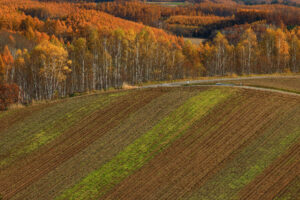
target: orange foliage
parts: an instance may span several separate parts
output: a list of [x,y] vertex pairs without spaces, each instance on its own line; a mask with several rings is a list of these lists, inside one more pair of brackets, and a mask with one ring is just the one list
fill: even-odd
[[177,24],[194,26],[198,26],[212,24],[230,20],[234,19],[231,17],[222,17],[210,15],[208,16],[183,16],[179,15],[177,16],[171,16],[167,21],[166,19],[166,23],[171,24]]
[[[100,30],[113,30],[120,28],[126,31],[133,30],[137,32],[141,31],[146,26],[140,24],[114,17],[106,13],[89,9],[86,5],[93,5],[91,4],[78,4],[70,3],[42,2],[27,0],[2,0],[0,3],[0,29],[12,30],[17,32],[20,31],[25,32],[26,37],[30,39],[36,38],[36,41],[41,41],[40,37],[44,37],[41,32],[47,33],[49,35],[55,35],[59,37],[70,38],[76,35],[80,36],[84,36],[87,29],[87,27],[94,27]],[[157,37],[167,37],[173,42],[177,42],[177,38],[166,33],[160,29],[152,28],[153,31]],[[24,12],[19,12],[20,10]]]

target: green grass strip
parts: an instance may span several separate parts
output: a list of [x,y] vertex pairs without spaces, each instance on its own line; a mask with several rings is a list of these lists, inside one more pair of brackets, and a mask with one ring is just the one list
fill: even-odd
[[211,90],[205,91],[190,98],[182,105],[162,120],[149,131],[128,146],[111,160],[95,171],[91,173],[72,188],[68,189],[60,196],[56,199],[96,199],[103,195],[118,183],[141,167],[158,153],[170,145],[172,141],[173,141],[179,137],[197,120],[206,115],[208,111],[234,93],[235,90],[223,89],[213,89]]

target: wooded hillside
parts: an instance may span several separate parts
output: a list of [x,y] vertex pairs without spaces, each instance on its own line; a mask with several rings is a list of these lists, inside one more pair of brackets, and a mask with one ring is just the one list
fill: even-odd
[[[43,3],[27,0],[2,0],[0,16],[0,84],[17,85],[19,96],[22,102],[31,102],[32,100],[51,99],[73,95],[78,92],[83,92],[122,87],[123,83],[134,84],[150,81],[170,80],[203,76],[212,76],[232,74],[299,72],[300,64],[300,29],[296,26],[288,29],[282,22],[278,25],[272,25],[266,20],[229,28],[218,33],[213,40],[196,46],[180,37],[169,34],[162,30],[148,27],[140,23],[136,23],[118,18],[89,7],[91,4],[51,3]],[[171,23],[179,23],[198,24],[230,19],[230,17],[218,17],[203,15],[198,17],[184,16],[181,23],[181,17],[170,18]],[[247,15],[239,18],[247,20]],[[200,11],[205,14],[205,8]],[[202,17],[208,20],[203,22]],[[181,13],[180,7],[177,12]],[[284,8],[280,12],[284,13]]]

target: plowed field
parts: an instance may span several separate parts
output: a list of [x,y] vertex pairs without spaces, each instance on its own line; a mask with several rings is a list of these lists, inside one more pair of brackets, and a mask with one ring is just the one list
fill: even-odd
[[300,133],[300,97],[278,93],[226,87],[208,87],[182,87],[128,90],[119,92],[110,92],[62,100],[57,102],[16,109],[0,113],[0,193],[4,199],[128,199],[291,199],[299,197]]

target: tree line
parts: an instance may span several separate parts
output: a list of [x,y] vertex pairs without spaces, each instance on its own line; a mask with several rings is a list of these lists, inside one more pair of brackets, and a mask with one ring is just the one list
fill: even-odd
[[[0,23],[0,102],[2,109],[19,98],[24,103],[29,103],[34,100],[52,99],[71,96],[78,92],[84,92],[96,90],[106,90],[110,88],[121,88],[124,82],[134,85],[150,81],[170,80],[204,76],[221,76],[234,73],[238,74],[294,72],[300,72],[300,28],[296,27],[290,30],[283,25],[279,28],[264,23],[249,25],[240,32],[234,34],[236,38],[231,38],[233,31],[241,30],[241,27],[231,30],[225,30],[216,34],[213,40],[199,45],[195,45],[188,41],[184,42],[183,38],[173,36],[166,33],[164,31],[116,18],[102,12],[80,8],[72,4],[62,8],[61,4],[47,3],[51,9],[45,7],[37,2],[25,1],[27,6],[18,7],[16,3],[9,1],[1,6],[0,19],[10,19]],[[30,9],[48,9],[48,19],[39,19],[24,12]]]
[[233,73],[240,74],[251,74],[291,72],[300,72],[300,31],[296,29],[292,31],[268,28],[258,40],[255,32],[250,28],[245,31],[236,45],[230,44],[224,35],[219,32],[210,44],[210,42],[197,46],[188,41],[181,46],[177,46],[161,38],[156,38],[151,29],[146,28],[139,32],[125,32],[121,29],[114,30],[104,33],[94,29],[89,32],[86,37],[75,38],[70,44],[65,44],[54,37],[43,40],[30,51],[18,49],[13,56],[7,45],[0,56],[0,75],[2,82],[19,85],[20,93],[23,101],[50,99],[67,96],[79,92],[98,90],[105,90],[111,87],[121,88],[124,82],[131,84],[138,84],[143,82],[152,81],[170,80],[203,76],[222,76]]

